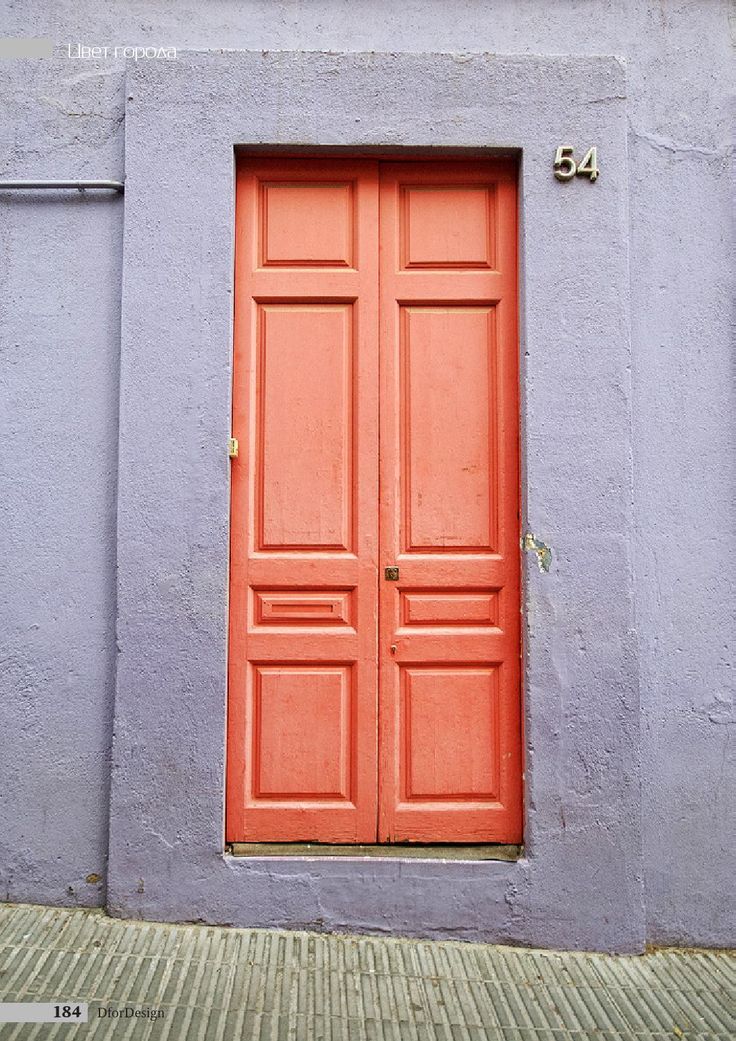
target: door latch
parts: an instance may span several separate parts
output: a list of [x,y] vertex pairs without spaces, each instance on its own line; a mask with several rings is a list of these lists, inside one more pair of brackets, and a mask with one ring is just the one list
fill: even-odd
[[390,566],[385,568],[384,576],[386,581],[399,581],[399,570],[398,566]]
[[232,437],[228,439],[228,454],[230,459],[237,458],[239,453],[239,443],[237,438]]

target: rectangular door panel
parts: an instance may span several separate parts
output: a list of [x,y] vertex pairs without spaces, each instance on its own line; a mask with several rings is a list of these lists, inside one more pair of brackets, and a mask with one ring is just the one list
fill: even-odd
[[300,841],[350,843],[375,841],[377,805],[377,319],[378,195],[376,162],[255,160],[239,164],[237,184],[233,430],[241,449],[232,466],[232,494],[227,812],[227,841]]
[[406,464],[402,469],[402,495],[404,518],[404,552],[439,552],[482,549],[492,551],[495,538],[496,505],[488,476],[496,467],[491,408],[494,389],[494,313],[489,307],[399,307],[402,405],[401,445]]
[[402,802],[418,800],[422,803],[453,803],[457,807],[466,802],[484,802],[492,805],[498,800],[498,665],[401,666],[399,670],[402,703],[400,740],[402,747]]
[[[496,253],[496,204],[495,185],[471,184],[419,184],[402,184],[399,189],[400,225],[398,230],[401,268],[428,268],[433,269],[456,268],[494,268]],[[419,175],[422,180],[426,171],[425,167]]]
[[398,580],[380,582],[379,842],[520,842],[521,832],[518,421],[516,301],[516,215],[515,170],[510,163],[381,164],[381,567],[399,567]]
[[287,804],[298,800],[302,806],[315,806],[334,801],[350,802],[354,789],[353,767],[355,737],[351,665],[280,664],[276,666],[255,666],[253,681],[253,798],[279,800]]
[[258,307],[257,415],[255,481],[258,527],[257,550],[352,550],[353,488],[352,466],[353,436],[353,304],[264,304]]
[[253,609],[252,626],[312,626],[317,623],[348,627],[352,624],[354,595],[352,590],[303,590],[295,592],[253,589]]
[[293,174],[297,164],[293,164],[291,177],[282,182],[263,180],[260,187],[261,241],[260,252],[261,266],[278,266],[353,267],[355,252],[355,230],[357,223],[357,204],[353,182],[295,180]]
[[456,591],[449,590],[437,591],[417,591],[399,590],[401,626],[422,626],[449,625],[471,627],[497,625],[498,611],[497,590],[473,590],[467,589]]

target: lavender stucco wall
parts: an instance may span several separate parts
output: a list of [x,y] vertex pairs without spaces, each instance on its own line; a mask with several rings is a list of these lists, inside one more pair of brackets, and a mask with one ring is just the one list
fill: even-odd
[[[108,842],[109,762],[114,688],[117,436],[123,199],[24,193],[0,196],[0,741],[0,893],[4,899],[94,905],[103,900]],[[83,178],[103,168],[112,176],[123,173],[120,75],[86,76],[78,70],[62,77],[54,62],[26,61],[2,64],[0,135],[2,175],[54,177],[63,169]]]
[[[507,2],[447,4],[425,0],[403,3],[222,3],[206,7],[128,2],[111,13],[95,4],[63,1],[51,7],[11,3],[1,32],[99,44],[151,43],[190,48],[549,54],[618,54],[627,60],[627,90],[633,488],[631,524],[641,707],[642,831],[647,936],[655,942],[733,944],[736,931],[729,893],[733,852],[734,707],[732,674],[733,574],[722,538],[733,532],[732,249],[729,98],[732,86],[733,30],[726,1],[689,4],[561,0],[553,5]],[[120,199],[2,198],[1,433],[2,468],[0,622],[0,714],[4,744],[0,775],[0,889],[7,899],[79,903],[103,902],[104,888],[83,880],[92,872],[106,876],[108,781],[115,661],[115,534],[118,352],[123,208]],[[124,67],[60,59],[3,63],[2,176],[121,176],[123,172]],[[574,685],[574,631],[548,655],[552,679],[564,689]],[[612,568],[600,531],[583,536],[605,600]],[[605,808],[606,792],[595,769],[587,774],[588,800]],[[550,610],[564,613],[564,580],[551,595]],[[548,780],[565,796],[579,782],[565,776]],[[503,868],[487,894],[506,892]]]

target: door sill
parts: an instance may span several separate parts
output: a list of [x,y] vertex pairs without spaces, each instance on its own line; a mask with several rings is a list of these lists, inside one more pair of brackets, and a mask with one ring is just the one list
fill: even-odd
[[314,843],[234,843],[226,846],[226,852],[235,857],[262,858],[295,857],[339,857],[395,859],[411,859],[469,861],[467,860],[513,862],[523,857],[523,845],[487,844],[462,845],[456,844],[416,845],[334,845]]

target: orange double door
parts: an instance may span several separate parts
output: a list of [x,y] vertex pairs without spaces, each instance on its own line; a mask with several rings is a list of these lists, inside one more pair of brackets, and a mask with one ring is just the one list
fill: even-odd
[[233,433],[241,448],[232,465],[227,796],[227,840],[342,843],[515,843],[521,841],[520,596],[516,169],[510,161],[417,161],[258,159],[241,163],[237,177]]

